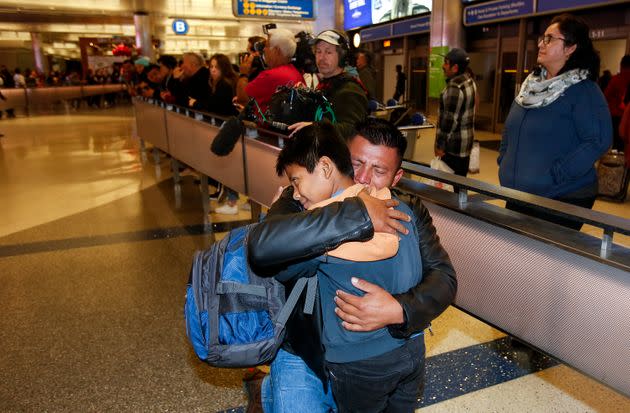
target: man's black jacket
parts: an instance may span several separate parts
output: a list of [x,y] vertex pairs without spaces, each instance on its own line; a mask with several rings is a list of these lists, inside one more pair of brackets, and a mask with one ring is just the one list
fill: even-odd
[[[374,229],[361,198],[355,197],[310,211],[302,211],[301,205],[293,199],[293,189],[289,185],[277,202],[272,205],[266,220],[258,224],[250,233],[248,253],[251,267],[260,273],[272,275],[288,264],[321,255],[347,241],[362,241],[372,238]],[[402,306],[405,320],[404,324],[388,326],[390,334],[396,338],[406,338],[427,328],[432,320],[442,313],[453,302],[457,287],[456,275],[448,255],[441,245],[430,215],[425,206],[419,201],[412,205],[419,237],[419,246],[423,269],[422,282],[405,293],[392,295]],[[321,328],[321,315],[308,316],[302,313],[303,305],[298,305],[287,325],[287,334],[284,347],[287,351],[299,355],[316,374],[323,375],[323,347],[320,340]],[[287,287],[287,295],[292,286]]]

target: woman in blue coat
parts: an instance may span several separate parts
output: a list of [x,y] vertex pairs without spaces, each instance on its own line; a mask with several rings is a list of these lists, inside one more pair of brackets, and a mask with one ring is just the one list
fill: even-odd
[[[609,148],[612,138],[612,124],[606,101],[596,82],[599,74],[600,59],[589,37],[589,27],[580,19],[572,15],[564,14],[554,18],[537,44],[539,49],[537,61],[540,66],[527,77],[509,112],[505,125],[498,159],[500,184],[504,186],[592,209],[597,193],[597,179],[594,163]],[[508,202],[507,208],[528,214],[579,230],[581,224]]]

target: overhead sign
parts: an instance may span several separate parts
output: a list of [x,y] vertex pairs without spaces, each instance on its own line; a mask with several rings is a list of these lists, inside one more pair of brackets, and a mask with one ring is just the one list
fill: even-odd
[[468,6],[464,10],[464,25],[472,25],[498,21],[517,18],[528,16],[534,14],[534,0],[500,0],[491,2]]
[[385,25],[361,30],[360,33],[362,42],[366,42],[383,39],[387,38],[392,37],[392,27],[393,26],[390,24]]
[[400,22],[392,23],[392,32],[393,36],[400,36],[426,32],[430,31],[430,16],[424,16],[416,18],[405,20]]
[[299,19],[315,19],[314,0],[261,0],[257,1],[241,0],[233,0],[233,9],[235,17],[243,17],[262,18],[267,19],[271,18]]
[[597,0],[538,0],[537,5],[537,11],[540,13],[562,10],[581,8],[606,4],[622,3],[625,1]]
[[189,26],[187,22],[186,21],[181,19],[176,19],[178,20],[174,20],[172,24],[172,28],[175,34],[182,35],[183,35],[187,34],[189,30]]
[[385,39],[389,38],[428,32],[430,31],[430,16],[422,16],[422,17],[406,20],[399,22],[367,28],[360,31],[361,41],[366,42]]
[[406,1],[390,0],[344,0],[344,29],[348,30],[412,16],[431,12],[432,0],[410,0]]

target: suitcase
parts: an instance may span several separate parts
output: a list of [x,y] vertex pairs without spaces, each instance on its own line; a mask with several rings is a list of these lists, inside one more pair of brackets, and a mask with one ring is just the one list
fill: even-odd
[[624,201],[627,193],[629,180],[628,171],[626,167],[624,153],[615,150],[611,150],[600,159],[597,167],[598,183],[598,195],[604,197],[618,201]]

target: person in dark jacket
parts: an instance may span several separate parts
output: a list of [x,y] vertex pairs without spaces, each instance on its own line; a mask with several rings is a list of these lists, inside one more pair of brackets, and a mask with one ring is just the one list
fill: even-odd
[[209,76],[209,72],[208,68],[204,66],[204,59],[197,53],[188,52],[183,55],[182,73],[183,72],[182,88],[177,91],[176,102],[178,105],[200,110],[206,110],[210,93]]
[[[237,80],[237,76],[232,67],[228,57],[223,54],[214,54],[210,60],[210,81],[211,93],[208,99],[207,111],[224,116],[233,116],[238,114],[238,112],[232,103],[232,100],[235,95],[235,85]],[[237,192],[231,189],[226,187],[226,203],[214,209],[216,213],[227,215],[234,215],[238,214],[238,208],[237,203],[239,196]]]
[[357,53],[356,60],[356,66],[358,71],[359,77],[364,86],[368,92],[368,99],[376,99],[376,74],[374,69],[372,65],[372,54],[368,51],[362,50]]
[[395,69],[396,71],[396,79],[395,92],[392,98],[397,101],[404,95],[407,77],[406,76],[402,69],[403,69],[402,65],[396,65]]
[[235,95],[235,86],[237,79],[237,75],[234,71],[228,57],[223,54],[214,54],[210,60],[210,94],[208,101],[207,109],[209,112],[225,116],[233,116],[238,114],[238,112],[232,103],[232,100]]
[[[358,241],[370,239],[375,231],[406,233],[406,229],[396,220],[409,218],[393,208],[395,201],[380,201],[362,193],[358,196],[311,211],[303,211],[299,203],[293,199],[293,187],[288,187],[270,209],[266,219],[251,231],[248,247],[248,255],[253,269],[273,273],[282,270],[286,264],[320,255],[346,241]],[[414,223],[419,237],[419,248],[422,264],[422,282],[403,293],[393,295],[358,276],[353,285],[364,293],[361,297],[340,291],[336,300],[338,308],[337,314],[343,321],[344,328],[351,331],[373,331],[385,327],[393,338],[407,339],[427,328],[433,319],[442,313],[454,299],[457,288],[455,272],[447,253],[441,245],[428,211],[420,201],[413,206]],[[324,385],[328,381],[323,365],[323,348],[321,342],[321,313],[316,311],[312,316],[303,313],[304,294],[288,322],[280,368],[265,381],[263,388],[263,401],[276,397],[283,397],[288,412],[297,398],[319,406],[317,412],[330,410],[331,398]],[[382,188],[395,186],[404,173],[400,167],[403,154],[388,131],[392,126],[383,120],[369,119],[357,127],[357,131],[348,143],[351,155],[355,182]],[[275,393],[279,386],[285,386],[283,393]],[[297,388],[293,385],[296,379],[302,384]],[[420,386],[418,394],[422,393],[424,386]],[[310,236],[303,236],[306,230]],[[269,387],[274,390],[272,397]]]

